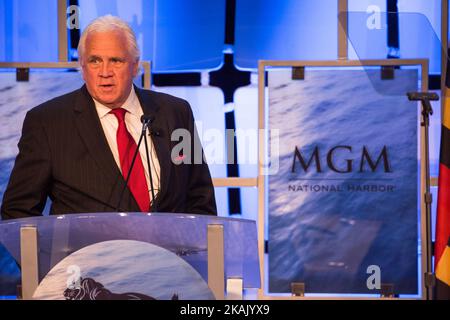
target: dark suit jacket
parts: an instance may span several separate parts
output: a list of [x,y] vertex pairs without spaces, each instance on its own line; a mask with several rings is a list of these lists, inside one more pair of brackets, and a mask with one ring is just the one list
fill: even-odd
[[[17,218],[41,215],[48,195],[52,201],[51,214],[83,213],[92,212],[115,212],[125,181],[117,166],[104,134],[94,103],[85,86],[78,90],[51,100],[29,111],[25,118],[19,146],[19,151],[2,204],[1,213],[3,219]],[[160,180],[161,190],[155,201],[157,212],[166,212],[204,214],[217,214],[213,187],[207,164],[174,164],[171,160],[172,147],[180,142],[171,140],[172,131],[179,128],[188,129],[192,136],[191,145],[199,139],[194,135],[195,127],[191,109],[187,101],[165,94],[135,88],[138,97],[145,114],[154,117],[152,138],[161,168]],[[120,211],[131,212],[140,211],[138,205],[127,187],[121,202]]]

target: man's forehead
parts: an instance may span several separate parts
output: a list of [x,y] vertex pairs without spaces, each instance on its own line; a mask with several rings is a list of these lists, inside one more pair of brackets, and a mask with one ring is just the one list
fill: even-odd
[[100,35],[100,36],[93,35],[90,39],[89,35],[86,41],[86,54],[89,56],[106,56],[125,57],[128,53],[126,43],[124,39],[119,38]]
[[86,39],[86,48],[88,48],[96,50],[117,49],[121,51],[124,51],[126,47],[126,40],[125,36],[121,33],[114,31],[108,32],[94,32],[88,35]]

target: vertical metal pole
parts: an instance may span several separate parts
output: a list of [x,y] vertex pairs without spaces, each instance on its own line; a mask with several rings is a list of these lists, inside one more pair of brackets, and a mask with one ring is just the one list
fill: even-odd
[[207,236],[208,268],[208,285],[212,291],[214,295],[217,300],[225,300],[225,283],[224,260],[224,232],[223,225],[216,225],[212,224],[208,225]]
[[[421,281],[422,297],[423,299],[427,299],[428,294],[427,290],[427,280],[425,275],[427,268],[427,237],[428,233],[427,226],[427,209],[424,197],[420,203],[420,220],[421,228],[420,226],[421,238],[421,265],[422,283]],[[425,195],[426,191],[426,168],[424,160],[426,156],[425,133],[425,126],[420,126],[420,195]],[[428,62],[422,65],[422,71],[421,76],[422,80],[421,85],[421,91],[424,92],[428,91],[429,83],[428,79],[429,73],[429,67]]]
[[338,0],[338,60],[348,60],[348,0]]
[[68,45],[67,24],[67,13],[66,15],[67,7],[67,0],[58,0],[57,8],[58,22],[58,62],[68,62]]
[[265,285],[265,253],[264,246],[265,241],[264,237],[265,215],[265,180],[266,178],[264,174],[265,152],[265,141],[266,137],[265,128],[265,85],[266,81],[265,66],[263,61],[259,61],[258,66],[258,181],[257,179],[258,194],[258,247],[260,263],[260,279],[261,287],[258,291],[258,298],[261,299],[264,297]]
[[28,300],[32,299],[33,294],[38,286],[39,277],[38,270],[38,252],[37,231],[37,227],[22,227],[20,230],[21,261],[22,287],[22,297],[24,300]]
[[431,212],[432,196],[430,190],[430,178],[429,155],[429,118],[431,110],[431,106],[429,100],[422,100],[422,125],[425,130],[425,159],[423,159],[425,163],[425,189],[424,198],[426,209],[426,269],[424,273],[424,277],[427,294],[426,292],[426,296],[427,300],[432,300],[435,283],[432,265],[432,239],[431,234],[432,230],[431,225]]

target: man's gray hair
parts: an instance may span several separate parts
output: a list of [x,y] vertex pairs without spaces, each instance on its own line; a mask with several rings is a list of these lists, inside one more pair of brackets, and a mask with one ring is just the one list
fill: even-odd
[[97,18],[90,23],[83,32],[80,39],[78,47],[78,51],[79,61],[82,62],[84,51],[85,51],[86,39],[89,34],[93,32],[123,31],[126,38],[128,50],[132,57],[139,61],[140,57],[140,54],[135,35],[128,23],[118,17],[110,15],[106,15]]

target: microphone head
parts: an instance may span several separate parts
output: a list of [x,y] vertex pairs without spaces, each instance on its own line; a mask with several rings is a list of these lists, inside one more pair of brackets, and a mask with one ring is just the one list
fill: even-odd
[[145,115],[145,114],[141,116],[141,123],[148,123],[148,124],[152,122],[153,121],[155,117],[151,115]]
[[436,93],[432,92],[408,92],[407,95],[409,100],[412,101],[417,101],[426,100],[433,101],[437,101],[439,100],[439,96]]

